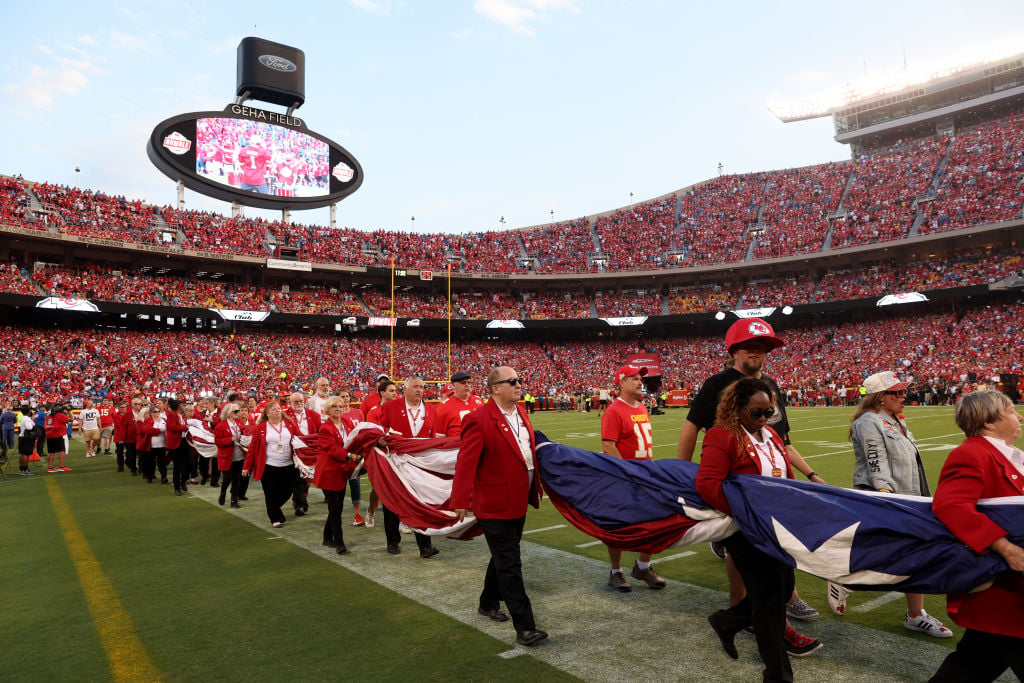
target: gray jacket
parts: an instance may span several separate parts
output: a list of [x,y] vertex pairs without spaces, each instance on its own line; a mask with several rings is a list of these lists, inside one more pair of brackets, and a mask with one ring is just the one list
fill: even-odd
[[[866,412],[852,424],[852,438],[855,456],[855,467],[853,477],[854,488],[876,490],[884,488],[896,493],[927,496],[931,495],[928,486],[918,450],[912,434],[906,427],[905,421],[890,416],[884,412]],[[900,426],[906,431],[906,437],[901,430]]]

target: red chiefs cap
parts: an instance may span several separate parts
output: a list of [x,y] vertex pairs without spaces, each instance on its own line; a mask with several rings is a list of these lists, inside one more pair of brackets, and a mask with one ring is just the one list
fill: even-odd
[[619,386],[624,378],[636,375],[640,375],[642,377],[647,375],[648,371],[647,367],[638,367],[629,365],[625,365],[617,370],[614,376],[614,384]]
[[758,318],[737,320],[726,332],[726,343],[728,352],[732,355],[734,346],[753,339],[763,340],[770,345],[769,351],[785,345],[784,341],[775,336],[773,328],[766,322]]
[[445,384],[442,390],[442,395],[446,396],[453,395],[455,392],[453,385],[449,383],[450,384]]

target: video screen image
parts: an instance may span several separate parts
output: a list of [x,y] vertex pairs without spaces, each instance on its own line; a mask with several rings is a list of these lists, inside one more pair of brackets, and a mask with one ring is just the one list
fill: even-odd
[[298,131],[276,125],[246,119],[226,118],[204,118],[196,120],[196,173],[202,177],[240,190],[281,197],[319,197],[329,194],[329,171],[330,149],[327,143]]

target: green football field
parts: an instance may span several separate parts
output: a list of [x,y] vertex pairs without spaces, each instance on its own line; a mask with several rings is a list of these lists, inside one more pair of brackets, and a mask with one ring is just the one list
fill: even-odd
[[[441,555],[421,561],[409,536],[399,556],[386,555],[383,528],[344,528],[350,554],[340,557],[319,544],[326,508],[320,493],[310,491],[310,513],[276,530],[269,528],[258,483],[239,511],[217,506],[215,489],[192,486],[188,495],[175,497],[171,488],[115,472],[112,457],[84,458],[81,441],[75,438],[69,462],[72,473],[47,474],[43,463],[34,463],[38,477],[19,477],[13,461],[0,485],[4,514],[0,527],[1,615],[7,642],[0,665],[2,680],[411,680],[621,680],[632,678],[672,681],[758,680],[761,669],[752,637],[738,636],[739,661],[725,657],[705,617],[728,603],[724,565],[703,546],[671,549],[655,559],[658,572],[670,581],[666,590],[652,591],[635,584],[633,593],[619,594],[606,587],[608,567],[605,547],[570,526],[549,503],[529,513],[523,547],[525,578],[539,624],[551,637],[535,648],[517,647],[510,624],[495,624],[475,613],[488,553],[482,539],[466,542],[436,539]],[[797,679],[820,681],[926,681],[956,640],[941,641],[903,629],[904,598],[896,593],[855,593],[843,618],[829,613],[822,580],[797,572],[800,596],[822,613],[816,621],[795,623],[800,631],[822,639],[825,648],[793,663]],[[846,436],[851,408],[790,409],[793,442],[819,474],[835,485],[850,486],[854,456]],[[933,487],[946,454],[963,439],[952,421],[952,408],[907,408],[908,422],[917,439]],[[551,440],[599,450],[599,419],[596,413],[537,413],[532,420]],[[657,458],[674,458],[682,409],[653,418]],[[945,615],[943,596],[927,596],[926,609],[962,634]]]

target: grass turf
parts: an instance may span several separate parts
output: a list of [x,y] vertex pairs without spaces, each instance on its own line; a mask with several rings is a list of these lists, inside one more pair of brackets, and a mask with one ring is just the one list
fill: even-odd
[[[45,477],[56,481],[105,575],[110,580],[142,644],[164,679],[214,680],[327,678],[505,680],[533,677],[551,680],[571,677],[571,656],[558,669],[532,656],[498,657],[513,648],[511,626],[494,637],[271,534],[269,530],[202,503],[192,496],[174,497],[167,486],[146,483],[114,470],[111,458],[83,459],[81,442],[73,439],[70,460],[75,472],[23,478],[12,472],[0,485],[7,513],[0,529],[0,570],[8,579],[0,589],[10,645],[3,676],[12,680],[103,680],[112,677],[104,651],[44,484]],[[794,444],[822,476],[835,485],[849,486],[853,467],[852,449],[846,438],[851,408],[791,409]],[[856,609],[880,597],[879,593],[854,593],[847,616],[840,619],[829,614],[822,580],[798,573],[797,586],[803,598],[822,613],[821,619],[862,625],[889,639],[950,647],[954,643],[908,632],[901,626],[905,603],[901,596],[864,612]],[[934,486],[945,455],[962,440],[952,421],[952,408],[907,408],[908,421],[920,444],[930,483]],[[594,540],[573,529],[548,503],[528,515],[527,530],[566,526],[529,535],[529,542],[597,561],[602,568],[608,559],[603,546],[577,547]],[[533,423],[554,440],[593,449],[599,448],[599,418],[595,413],[537,413]],[[668,578],[718,591],[727,590],[723,565],[701,546],[694,555],[657,564],[659,573]],[[653,417],[656,458],[673,457],[683,410]],[[941,596],[927,596],[925,608],[951,626]],[[648,663],[622,658],[622,670],[609,674],[619,678]],[[476,595],[481,568],[461,590]],[[323,517],[290,522],[319,528]],[[257,489],[248,505],[262,508],[262,493]],[[603,584],[603,570],[595,570],[594,586]],[[31,642],[19,642],[18,634],[31,634]],[[381,529],[359,531],[382,537]],[[366,543],[352,552],[370,552]],[[539,609],[545,596],[534,596]]]

